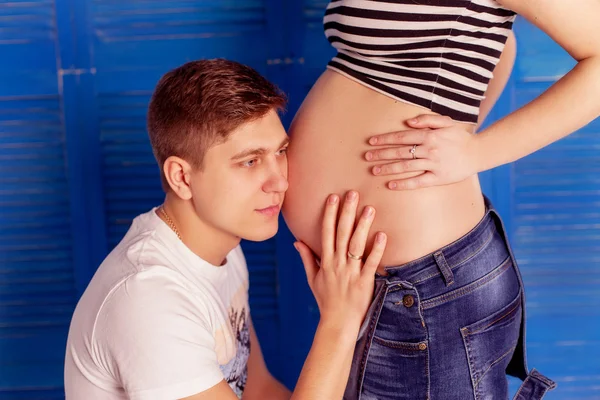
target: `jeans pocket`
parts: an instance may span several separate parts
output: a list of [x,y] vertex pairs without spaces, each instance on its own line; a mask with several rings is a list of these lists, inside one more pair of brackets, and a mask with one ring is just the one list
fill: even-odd
[[423,400],[428,399],[429,377],[429,357],[427,341],[415,343],[399,342],[382,339],[374,335],[369,351],[364,373],[361,396],[360,400],[381,400],[390,399]]
[[510,361],[517,345],[519,337],[522,309],[522,296],[520,290],[518,295],[506,306],[497,312],[477,322],[462,328],[461,332],[467,355],[471,378],[476,400],[499,399],[508,399],[506,369]]

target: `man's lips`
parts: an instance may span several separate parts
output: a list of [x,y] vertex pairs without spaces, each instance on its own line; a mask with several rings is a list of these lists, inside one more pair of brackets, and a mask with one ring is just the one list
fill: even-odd
[[277,204],[261,209],[257,209],[256,211],[262,214],[267,216],[271,216],[275,215],[279,213],[280,208],[279,204]]

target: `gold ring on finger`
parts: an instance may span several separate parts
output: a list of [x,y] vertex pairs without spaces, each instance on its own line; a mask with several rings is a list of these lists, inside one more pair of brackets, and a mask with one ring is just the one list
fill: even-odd
[[357,256],[353,254],[349,251],[348,250],[347,255],[348,257],[355,260],[360,260],[358,261],[362,260],[362,256]]

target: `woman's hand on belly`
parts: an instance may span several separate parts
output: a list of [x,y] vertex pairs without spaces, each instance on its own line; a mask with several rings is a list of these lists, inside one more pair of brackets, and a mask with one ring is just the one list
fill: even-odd
[[367,243],[376,210],[370,206],[365,206],[358,217],[359,195],[356,191],[349,191],[342,202],[336,194],[328,195],[322,219],[321,246],[322,252],[318,263],[310,247],[300,241],[295,242],[295,247],[299,252],[305,267],[309,286],[314,295],[319,308],[322,322],[338,326],[358,329],[371,302],[374,285],[374,277],[386,247],[386,235],[382,232],[378,232],[370,249]]
[[[368,141],[372,135],[412,128],[403,122],[423,113],[423,108],[399,102],[364,87],[338,74],[326,72],[312,88],[289,129],[291,141],[288,151],[288,188],[282,210],[286,225],[294,236],[309,246],[316,255],[321,255],[321,239],[320,224],[325,198],[331,193],[342,195],[350,189],[358,190],[362,204],[375,207],[379,216],[374,222],[373,230],[387,232],[388,244],[378,273],[384,273],[383,266],[398,265],[422,256],[460,237],[470,230],[483,216],[484,206],[480,188],[476,175],[459,183],[416,190],[393,191],[388,189],[389,176],[373,176],[371,169],[375,164],[364,161],[364,155],[370,148]],[[392,179],[407,178],[407,175],[394,175]]]
[[[373,146],[387,146],[365,152],[366,161],[377,163],[370,169],[375,176],[397,176],[388,183],[387,188],[394,190],[405,190],[444,185],[460,182],[480,172],[478,165],[477,136],[468,131],[462,124],[457,123],[448,117],[436,115],[422,115],[406,122],[413,129],[373,136],[368,142]],[[382,165],[381,161],[394,161]]]

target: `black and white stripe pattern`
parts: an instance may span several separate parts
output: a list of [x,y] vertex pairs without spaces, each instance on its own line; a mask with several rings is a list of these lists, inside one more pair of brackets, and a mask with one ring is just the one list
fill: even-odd
[[424,107],[462,122],[477,123],[480,104],[513,24],[515,13],[502,7],[494,0],[332,0],[327,8],[324,19],[325,34],[338,53],[327,66],[393,98]]

